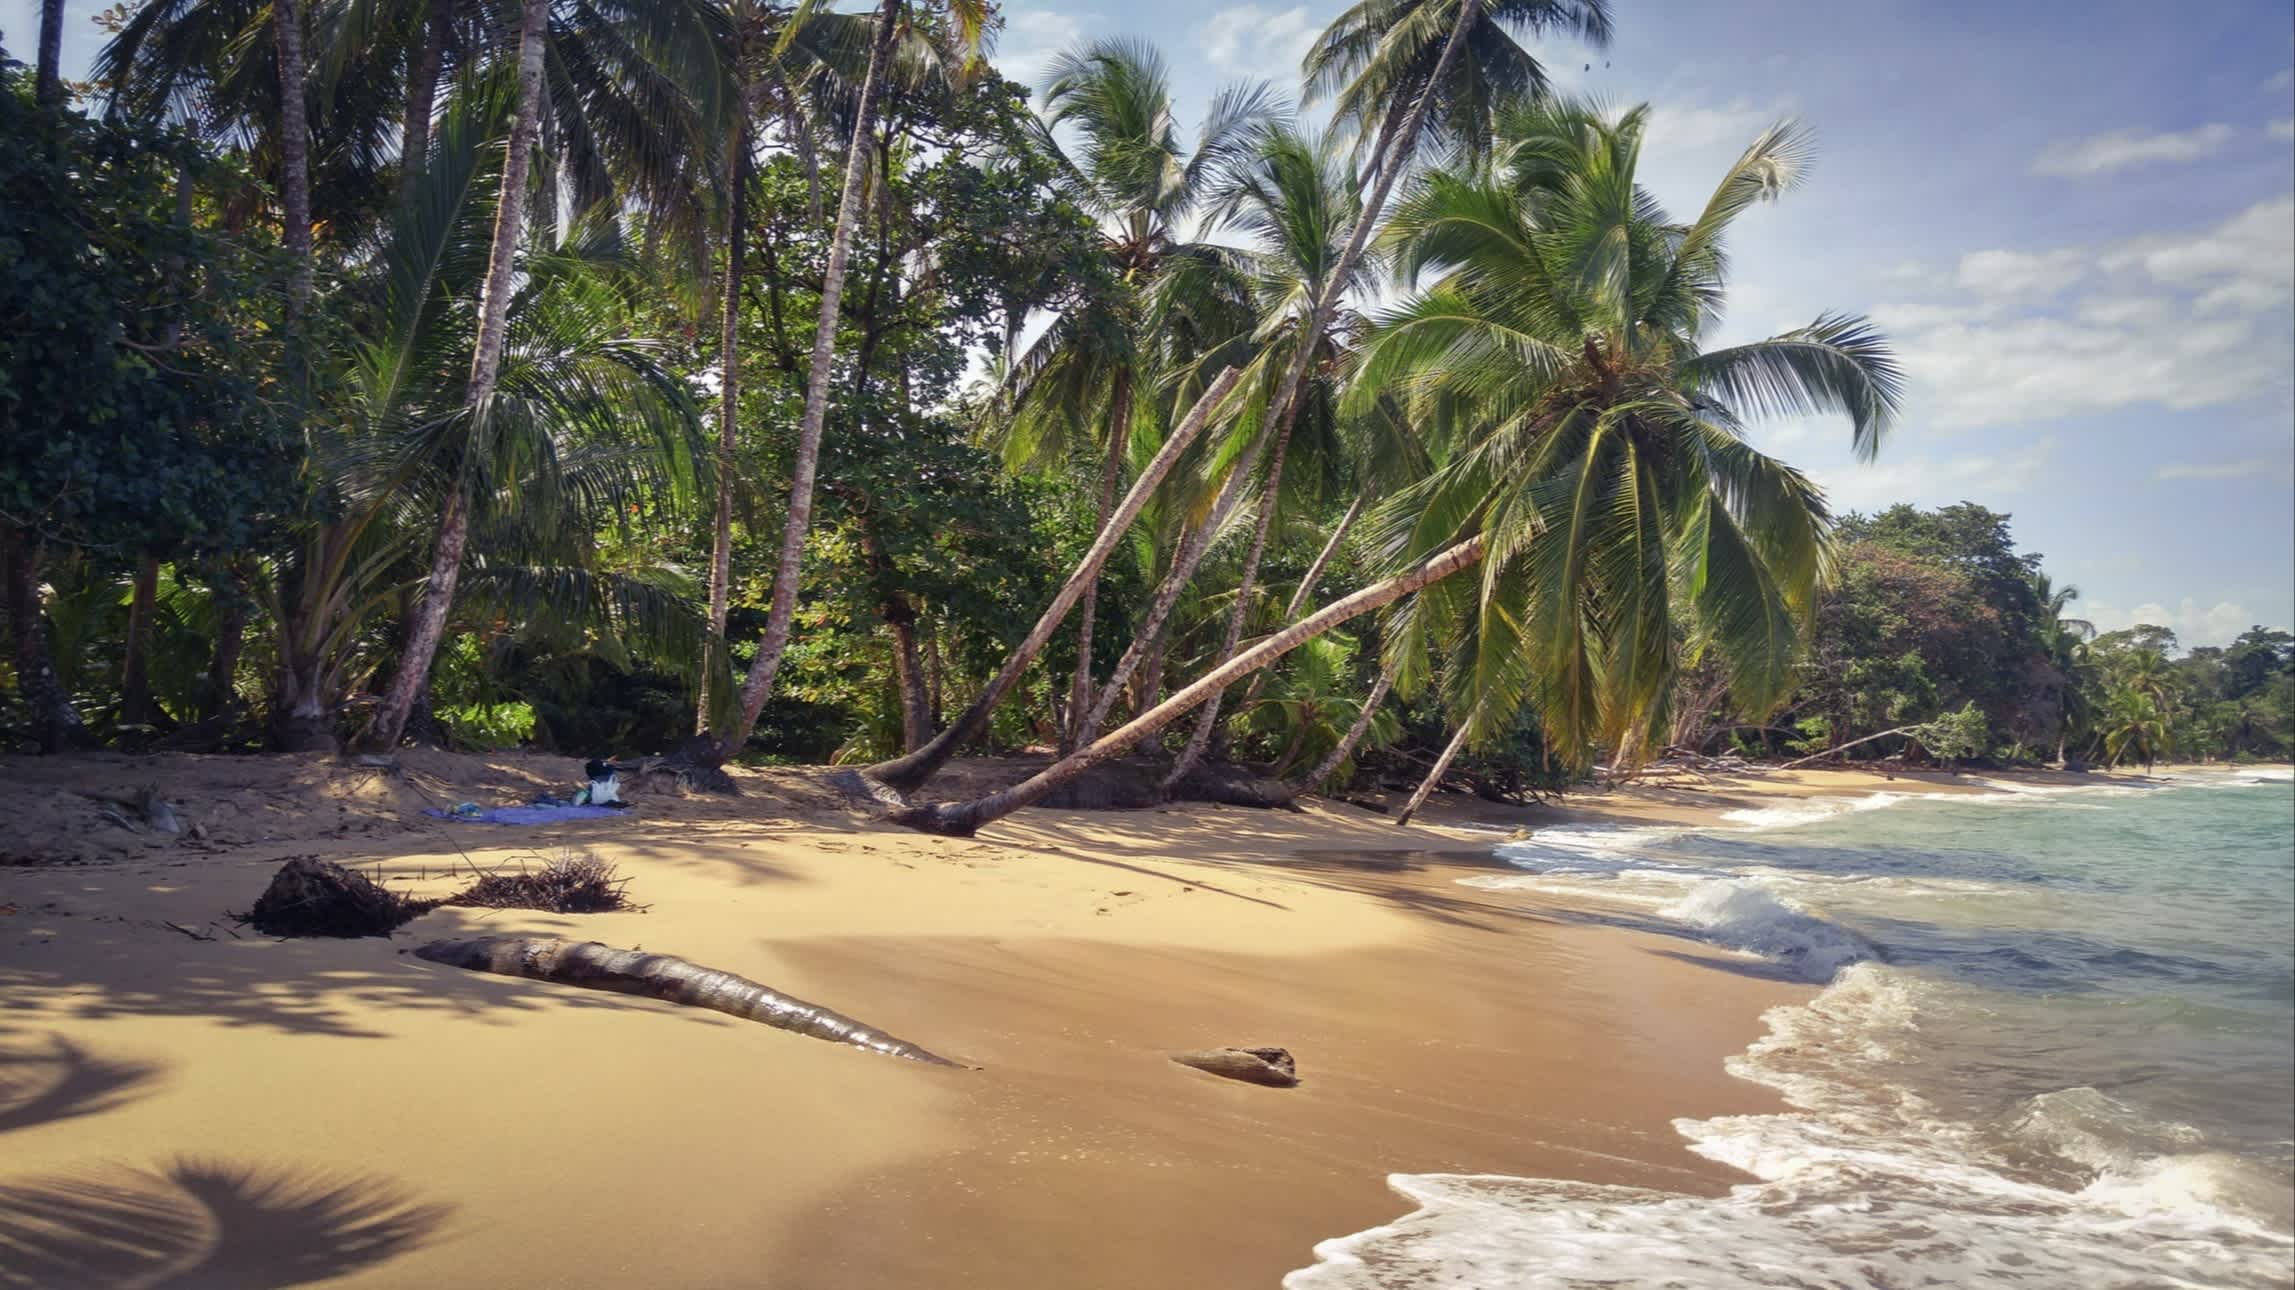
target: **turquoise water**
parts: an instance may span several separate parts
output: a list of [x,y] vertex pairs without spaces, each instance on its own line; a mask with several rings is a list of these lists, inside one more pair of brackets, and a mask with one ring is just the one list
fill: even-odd
[[1734,815],[1721,830],[1564,828],[1497,849],[1521,873],[1464,880],[1532,900],[1551,894],[1717,946],[1826,986],[1811,1003],[1772,1012],[1767,1035],[1728,1069],[1785,1094],[1788,1113],[1676,1122],[1692,1149],[1757,1178],[1716,1199],[1536,1179],[1398,1174],[1389,1181],[1420,1208],[1395,1223],[1318,1246],[1318,1263],[1285,1280],[1292,1290],[1370,1287],[2009,1285],[2103,1287],[2295,1285],[2295,786],[2285,770],[2184,775],[2161,783],[1823,800]]

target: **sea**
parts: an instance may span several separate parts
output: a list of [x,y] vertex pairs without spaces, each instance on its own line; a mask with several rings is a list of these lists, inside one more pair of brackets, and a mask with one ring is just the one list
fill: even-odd
[[1510,1290],[1534,1287],[2283,1287],[2295,1285],[2295,787],[2288,769],[2230,769],[2065,787],[1986,782],[1983,792],[1814,799],[1730,815],[1716,828],[1559,827],[1497,849],[1512,870],[1461,880],[1533,901],[1563,900],[1824,985],[1810,1002],[1771,1011],[1764,1036],[1725,1068],[1784,1096],[1781,1113],[1674,1121],[1690,1149],[1750,1176],[1720,1197],[1502,1175],[1394,1174],[1388,1182],[1413,1211],[1380,1227],[1322,1242],[1285,1290]]

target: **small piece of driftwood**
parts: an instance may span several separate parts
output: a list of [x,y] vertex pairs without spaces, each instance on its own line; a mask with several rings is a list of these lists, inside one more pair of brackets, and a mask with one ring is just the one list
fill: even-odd
[[1171,1054],[1171,1061],[1223,1077],[1270,1087],[1287,1088],[1299,1085],[1295,1061],[1287,1050],[1276,1047],[1236,1048],[1230,1047]]

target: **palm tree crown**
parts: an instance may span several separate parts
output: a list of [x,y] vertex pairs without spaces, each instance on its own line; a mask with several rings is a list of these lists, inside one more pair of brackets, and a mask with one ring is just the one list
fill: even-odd
[[[1410,559],[1476,532],[1487,540],[1481,587],[1470,606],[1440,587],[1412,621],[1419,635],[1471,613],[1478,646],[1471,654],[1477,720],[1500,724],[1535,697],[1562,743],[1623,742],[1652,727],[1690,628],[1721,653],[1749,707],[1770,702],[1785,690],[1799,630],[1826,562],[1829,516],[1819,491],[1799,473],[1746,444],[1742,426],[1755,416],[1842,413],[1850,419],[1859,456],[1871,457],[1896,416],[1901,376],[1882,339],[1863,319],[1824,315],[1807,327],[1749,344],[1706,350],[1699,342],[1719,314],[1727,279],[1721,238],[1739,212],[1796,184],[1809,148],[1806,135],[1789,122],[1764,131],[1732,166],[1696,220],[1677,224],[1634,182],[1647,109],[1616,115],[1570,103],[1509,108],[1488,164],[1432,174],[1400,208],[1387,233],[1403,273],[1433,283],[1383,318],[1365,346],[1354,398],[1402,389],[1443,446],[1439,469],[1385,507],[1381,530],[1394,553]],[[1390,648],[1413,648],[1414,632],[1400,632]]]

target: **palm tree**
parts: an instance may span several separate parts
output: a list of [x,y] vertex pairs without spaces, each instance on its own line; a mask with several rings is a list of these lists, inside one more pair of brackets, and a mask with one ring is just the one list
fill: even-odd
[[[1466,0],[1362,0],[1333,20],[1309,50],[1303,68],[1309,102],[1330,101],[1334,120],[1355,134],[1358,154],[1368,151],[1377,177],[1408,164],[1408,154],[1424,143],[1472,157],[1487,145],[1492,122],[1501,104],[1548,94],[1546,71],[1516,36],[1569,35],[1596,49],[1607,45],[1612,32],[1606,0],[1482,0],[1469,6]],[[1432,105],[1418,137],[1395,148],[1407,113],[1432,88]],[[1454,39],[1459,46],[1446,68],[1443,60]]]
[[[746,743],[771,690],[790,637],[820,455],[843,291],[854,230],[858,223],[875,115],[904,15],[904,0],[883,0],[854,117],[840,200],[823,275],[820,308],[787,505],[783,541],[776,566],[767,615],[756,652],[743,683],[735,723],[715,739],[715,756],[727,760]],[[949,0],[948,6],[966,50],[977,50],[987,15],[985,0]],[[813,6],[802,4],[782,37],[784,45],[794,40]]]
[[2100,722],[2107,767],[2115,767],[2128,757],[2140,758],[2148,772],[2158,759],[2173,750],[2169,722],[2162,706],[2152,694],[2129,686],[2120,686],[2109,692]]
[[[736,482],[736,434],[741,385],[739,303],[749,233],[748,187],[755,150],[772,121],[781,124],[782,141],[812,168],[814,134],[832,113],[823,101],[842,82],[832,67],[836,54],[856,42],[873,49],[876,23],[847,15],[813,12],[799,20],[783,9],[746,0],[733,0],[725,6],[726,47],[717,61],[729,71],[720,155],[710,181],[723,196],[722,275],[719,291],[717,491],[708,588],[708,621],[712,646],[722,646],[731,586],[732,511]],[[703,661],[697,687],[696,728],[706,731],[711,719],[715,657]]]
[[2071,732],[2086,716],[2086,693],[2089,670],[2086,642],[2096,634],[2092,623],[2064,615],[2070,602],[2080,597],[2079,587],[2068,585],[2057,589],[2045,573],[2032,574],[2034,598],[2040,610],[2037,639],[2056,701],[2058,719],[2056,762],[2063,764]]
[[[1875,454],[1896,416],[1900,375],[1881,338],[1860,320],[1831,317],[1769,341],[1706,351],[1696,343],[1726,290],[1721,239],[1734,215],[1796,181],[1803,137],[1788,125],[1767,130],[1735,163],[1697,221],[1676,225],[1632,181],[1645,109],[1611,122],[1589,109],[1526,107],[1509,116],[1505,162],[1436,180],[1399,221],[1396,246],[1407,266],[1439,273],[1435,286],[1392,312],[1370,339],[1350,397],[1359,404],[1403,387],[1423,425],[1456,441],[1434,474],[1383,505],[1373,523],[1399,571],[1248,647],[1160,705],[1012,789],[970,803],[911,806],[893,818],[930,831],[964,833],[1029,804],[1164,727],[1229,684],[1348,619],[1419,593],[1411,622],[1385,642],[1389,661],[1423,652],[1431,625],[1473,613],[1468,731],[1540,702],[1549,739],[1578,757],[1597,738],[1621,744],[1648,728],[1670,676],[1675,617],[1696,619],[1730,669],[1745,706],[1760,708],[1786,689],[1799,630],[1825,566],[1828,518],[1820,495],[1798,472],[1748,447],[1738,428],[1758,414],[1845,413],[1861,456]],[[1480,564],[1478,587],[1444,580]]]
[[599,567],[592,535],[629,521],[631,500],[647,496],[674,513],[694,488],[693,411],[657,345],[630,338],[630,307],[608,279],[616,244],[589,225],[568,242],[530,245],[503,309],[503,353],[483,420],[469,408],[467,383],[451,374],[468,368],[478,331],[469,300],[491,284],[499,166],[509,158],[491,147],[507,107],[499,95],[459,97],[433,132],[431,157],[388,223],[352,250],[365,272],[342,294],[352,339],[329,353],[323,399],[309,421],[316,486],[290,552],[252,587],[278,634],[271,710],[275,741],[289,749],[332,746],[331,712],[343,689],[364,665],[357,646],[362,626],[392,608],[452,496],[462,496],[469,527],[484,537],[467,576],[483,604],[510,601],[554,621],[590,624],[600,639],[637,638],[689,650],[698,640],[673,579]]
[[[1427,482],[1400,493],[1375,521],[1381,540],[1407,552],[1440,549],[1466,530],[1486,534],[1492,547],[1475,606],[1414,615],[1422,630],[1476,616],[1469,712],[1501,724],[1534,697],[1558,746],[1622,742],[1646,729],[1672,675],[1677,621],[1694,620],[1719,651],[1746,710],[1760,710],[1788,687],[1794,642],[1825,562],[1827,515],[1820,495],[1799,473],[1747,446],[1739,428],[1756,415],[1847,414],[1860,457],[1872,457],[1896,414],[1901,376],[1881,337],[1863,320],[1832,315],[1768,340],[1707,351],[1698,342],[1726,291],[1722,238],[1738,213],[1799,183],[1808,140],[1791,122],[1765,130],[1733,164],[1696,220],[1674,224],[1633,181],[1647,109],[1612,118],[1565,103],[1510,108],[1491,164],[1435,176],[1397,212],[1391,232],[1403,272],[1435,281],[1385,317],[1365,343],[1355,398],[1405,389],[1436,432],[1458,443]],[[1389,648],[1414,648],[1405,632]]]
[[1313,766],[1305,782],[1316,785],[1336,774],[1361,739],[1354,728],[1378,726],[1381,739],[1391,737],[1396,723],[1381,707],[1389,685],[1375,682],[1367,697],[1346,697],[1356,644],[1336,633],[1308,643],[1293,654],[1293,664],[1262,700],[1241,711],[1249,730],[1272,740],[1278,751],[1267,773],[1281,779],[1310,758]]
[[976,736],[1100,573],[1107,559],[1180,457],[1200,433],[1219,414],[1242,373],[1231,368],[1218,377],[1183,418],[1112,515],[1102,524],[1094,543],[1031,630],[967,710],[928,743],[893,760],[869,767],[866,774],[898,791],[912,791],[938,772],[963,744]]
[[[1320,355],[1326,370],[1335,370],[1340,357],[1326,328],[1336,314],[1319,306],[1368,286],[1374,260],[1356,257],[1346,282],[1328,276],[1342,267],[1342,249],[1349,233],[1360,225],[1354,179],[1322,137],[1284,127],[1267,130],[1249,158],[1231,172],[1215,212],[1215,227],[1248,234],[1257,248],[1246,259],[1262,319],[1253,339],[1262,347],[1258,365],[1263,372],[1293,368],[1300,348]],[[1255,522],[1214,665],[1235,653],[1251,608],[1258,570],[1280,502],[1286,460],[1304,400],[1295,398],[1288,416],[1269,428],[1273,438]],[[1216,694],[1198,715],[1196,727],[1163,783],[1170,792],[1203,756],[1217,727],[1223,697]]]
[[[510,126],[464,406],[475,434],[487,435],[499,379],[516,258],[526,213],[529,174],[540,122],[544,44],[551,0],[523,0],[518,48],[516,104]],[[373,743],[385,749],[397,746],[416,699],[425,692],[433,659],[446,626],[469,535],[470,503],[467,472],[458,469],[441,515],[431,571],[409,629],[409,639],[369,734]]]
[[60,69],[62,29],[64,16],[64,0],[41,0],[36,67],[35,100],[42,105],[60,104],[64,95]]
[[[1415,15],[1411,30],[1442,30],[1438,52],[1420,80],[1390,79],[1381,98],[1392,117],[1381,139],[1372,188],[1352,223],[1349,237],[1325,275],[1324,290],[1309,297],[1299,334],[1310,337],[1322,335],[1354,277],[1373,229],[1398,178],[1411,160],[1436,105],[1461,98],[1461,78],[1470,81],[1482,74],[1479,66],[1461,57],[1487,27],[1483,0],[1462,0],[1454,15],[1437,15],[1431,10]],[[1176,597],[1209,547],[1208,535],[1222,526],[1262,445],[1270,438],[1279,446],[1285,444],[1304,397],[1302,385],[1319,352],[1317,345],[1296,345],[1270,400],[1265,418],[1273,433],[1254,442],[1253,453],[1216,505],[1203,542],[1176,564],[1158,603]],[[1516,10],[1516,24],[1539,29],[1569,22],[1593,43],[1607,41],[1607,17],[1600,0],[1581,0],[1565,5],[1541,3]],[[1107,709],[1105,696],[1087,723],[1087,734],[1096,730]],[[1381,45],[1398,51],[1413,42],[1395,42],[1382,28]],[[1478,120],[1469,126],[1478,139],[1484,127]],[[1199,756],[1201,741],[1191,739],[1190,745]],[[1425,26],[1430,18],[1440,22],[1439,29]],[[1310,69],[1318,64],[1311,52]]]
[[[1045,147],[1067,166],[1069,189],[1100,225],[1105,270],[1114,287],[1063,313],[1016,361],[1010,383],[1013,414],[1002,436],[1008,458],[1040,465],[1082,455],[1087,442],[1101,467],[1096,524],[1103,527],[1120,491],[1124,463],[1136,431],[1135,412],[1170,368],[1183,368],[1203,347],[1249,327],[1243,288],[1227,247],[1185,237],[1188,223],[1205,205],[1227,169],[1250,147],[1254,136],[1278,115],[1267,89],[1259,84],[1232,85],[1216,93],[1192,150],[1182,146],[1176,128],[1168,65],[1151,45],[1115,37],[1064,52],[1049,69],[1045,85]],[[1092,652],[1097,584],[1087,587],[1077,617],[1077,669],[1071,684],[1061,742],[1065,751],[1091,734],[1084,716],[1093,701]],[[1063,156],[1050,131],[1073,129],[1078,141],[1073,158]],[[1195,392],[1181,384],[1170,392],[1181,399]]]

